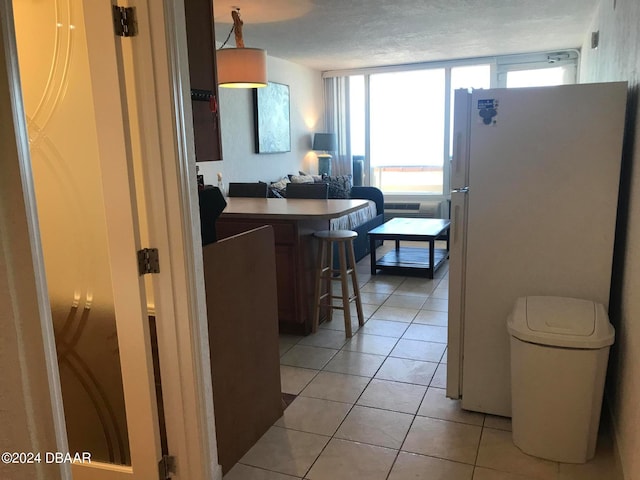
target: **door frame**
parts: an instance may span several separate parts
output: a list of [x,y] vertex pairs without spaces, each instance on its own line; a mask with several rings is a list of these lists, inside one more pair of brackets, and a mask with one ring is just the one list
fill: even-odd
[[[222,479],[222,473],[217,454],[208,334],[208,326],[201,243],[193,129],[184,6],[183,1],[165,0],[133,0],[130,4],[138,7],[138,23],[144,17],[150,27],[144,46],[135,60],[141,71],[137,85],[141,103],[147,117],[141,130],[143,147],[149,157],[159,159],[159,165],[150,165],[144,170],[150,243],[168,256],[160,275],[152,275],[157,320],[157,326],[158,346],[165,418],[170,454],[176,457],[178,466],[177,479]],[[148,83],[153,78],[153,87]]]
[[[209,357],[208,330],[204,288],[192,126],[183,2],[167,0],[141,0],[132,2],[138,8],[138,16],[149,28],[137,44],[140,73],[136,81],[136,90],[150,94],[140,96],[140,106],[145,115],[142,143],[148,156],[158,152],[157,161],[144,171],[145,184],[154,186],[146,190],[147,205],[152,205],[148,212],[149,240],[160,250],[164,269],[151,280],[155,294],[158,335],[160,368],[169,451],[176,459],[177,471],[173,478],[201,480],[222,479],[218,463]],[[39,234],[21,89],[19,82],[11,0],[0,0],[2,47],[7,54],[7,82],[12,104],[0,107],[11,111],[15,130],[15,154],[4,158],[19,168],[21,181],[13,185],[11,194],[22,196],[25,202],[24,222],[29,226],[30,250],[19,252],[22,261],[32,265],[36,283],[32,292],[37,299],[43,342],[39,352],[47,368],[51,408],[46,414],[55,434],[57,449],[68,451],[54,341]],[[70,469],[61,466],[60,479],[71,479]],[[28,402],[34,402],[24,392],[15,392]],[[17,317],[15,324],[26,321]]]

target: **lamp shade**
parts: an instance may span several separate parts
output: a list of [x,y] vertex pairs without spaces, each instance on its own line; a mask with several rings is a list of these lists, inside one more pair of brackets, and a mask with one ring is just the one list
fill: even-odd
[[314,136],[312,150],[323,151],[337,151],[337,135],[333,133],[316,133]]
[[232,88],[254,88],[265,87],[267,84],[266,51],[261,49],[249,48],[224,48],[216,51],[218,81],[219,87]]

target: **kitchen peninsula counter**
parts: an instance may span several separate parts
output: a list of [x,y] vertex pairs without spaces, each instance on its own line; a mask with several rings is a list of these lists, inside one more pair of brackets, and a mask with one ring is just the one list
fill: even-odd
[[261,218],[294,220],[323,219],[327,220],[345,215],[364,207],[368,204],[368,200],[334,199],[325,200],[319,199],[295,199],[231,197],[226,199],[227,205],[222,214],[222,218]]
[[279,325],[280,332],[305,335],[310,333],[313,314],[313,299],[317,245],[313,238],[313,233],[320,230],[329,230],[331,220],[368,207],[368,200],[342,199],[294,199],[233,197],[227,199],[227,206],[216,223],[216,229],[220,240],[265,225],[270,225],[274,228]]

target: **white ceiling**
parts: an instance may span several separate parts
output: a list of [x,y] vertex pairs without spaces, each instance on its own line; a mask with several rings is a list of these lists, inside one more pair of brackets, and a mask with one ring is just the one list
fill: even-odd
[[[231,8],[240,6],[245,46],[266,49],[268,54],[322,71],[531,52],[579,47],[583,42],[598,0],[302,0],[214,0],[216,39],[222,43],[231,29]],[[234,46],[233,35],[228,45]]]

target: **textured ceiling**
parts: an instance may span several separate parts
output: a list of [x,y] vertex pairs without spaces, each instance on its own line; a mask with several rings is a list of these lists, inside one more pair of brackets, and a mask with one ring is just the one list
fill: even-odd
[[[598,0],[310,0],[214,0],[217,41],[223,42],[231,28],[231,8],[236,6],[241,8],[245,46],[266,49],[269,55],[311,67],[322,71],[530,52],[579,47],[583,42]],[[233,46],[233,35],[228,46]]]

